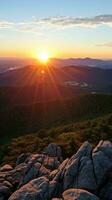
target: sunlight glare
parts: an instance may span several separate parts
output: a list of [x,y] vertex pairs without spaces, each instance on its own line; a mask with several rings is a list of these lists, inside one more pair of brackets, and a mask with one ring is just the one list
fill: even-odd
[[39,53],[38,56],[38,60],[43,63],[47,63],[49,59],[49,57],[48,53]]

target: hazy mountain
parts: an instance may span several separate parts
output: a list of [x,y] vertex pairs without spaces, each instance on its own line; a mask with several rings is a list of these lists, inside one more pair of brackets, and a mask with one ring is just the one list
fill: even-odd
[[[86,66],[102,68],[108,69],[112,68],[112,60],[103,60],[88,58],[74,58],[64,59],[60,59],[52,58],[50,64],[50,65],[58,67],[71,66],[69,65],[78,66]],[[5,57],[4,59],[4,57],[2,58],[1,56],[0,61],[0,73],[4,72],[8,70],[12,70],[16,68],[19,68],[23,67],[27,65],[34,65],[38,63],[39,62],[35,59],[29,59],[25,58],[27,59],[19,58],[11,58]]]
[[49,84],[51,84],[52,85],[54,81],[56,85],[57,84],[62,84],[68,81],[85,82],[88,84],[108,84],[112,83],[112,69],[105,69],[77,66],[69,66],[58,68],[52,67],[48,67],[50,68],[46,69],[45,74],[41,74],[41,67],[38,66],[40,65],[35,65],[33,66],[29,66],[21,68],[8,71],[1,74],[0,75],[0,86],[31,86],[39,83],[43,81],[41,80],[44,79],[44,83]]
[[54,65],[59,66],[66,66],[71,65],[78,66],[76,65],[81,66],[88,66],[92,67],[105,68],[112,68],[112,60],[102,60],[98,59],[86,58],[71,58],[67,59],[53,59],[52,61]]

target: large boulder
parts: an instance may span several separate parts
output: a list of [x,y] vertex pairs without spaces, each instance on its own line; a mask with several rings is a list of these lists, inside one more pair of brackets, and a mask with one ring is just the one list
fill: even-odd
[[50,171],[47,169],[42,165],[40,165],[42,164],[38,162],[34,163],[36,162],[31,162],[29,163],[28,163],[24,173],[20,181],[19,186],[20,187],[24,185],[30,181],[39,177],[44,176],[45,176],[45,177],[49,175]]
[[65,190],[69,188],[73,188],[86,189],[86,190],[96,192],[101,186],[104,183],[109,171],[111,171],[112,169],[112,146],[111,142],[105,141],[101,141],[96,148],[92,151],[91,145],[88,142],[84,143],[77,153],[70,159],[65,168],[65,170],[63,182],[63,189]]
[[32,154],[28,153],[24,154],[26,153],[24,153],[18,156],[16,161],[16,165],[18,165],[26,161],[27,161],[27,160],[30,156]]
[[101,200],[112,200],[112,182],[108,182],[103,188],[101,191],[99,197],[100,195]]
[[98,200],[100,199],[96,196],[84,190],[78,189],[68,189],[70,190],[66,190],[63,194],[63,199],[66,200]]
[[109,172],[112,171],[112,143],[108,141],[101,141],[98,145],[93,151],[92,156],[93,165],[95,178],[97,185],[98,188],[104,183],[106,179]]
[[7,164],[6,164],[0,168],[0,172],[4,172],[11,171],[13,169],[11,165]]
[[[55,144],[51,144],[44,149],[44,153],[40,154],[22,154],[17,158],[16,167],[12,169],[11,165],[6,165],[0,168],[0,200],[5,200],[9,198],[9,200],[18,200],[22,199],[24,200],[43,199],[47,200],[51,199],[58,200],[84,200],[98,200],[98,196],[103,200],[112,200],[112,143],[108,141],[101,141],[94,150],[89,142],[83,143],[79,150],[72,157],[65,160],[60,164],[61,153],[61,149]],[[93,195],[97,193],[97,196]]]
[[112,174],[111,172],[108,176],[107,181],[106,179],[105,185],[104,183],[99,193],[99,198],[100,196],[101,200],[106,200],[104,199],[108,200],[112,200]]
[[65,168],[65,170],[63,182],[63,189],[65,190],[69,188],[75,187],[76,188],[81,188],[86,189],[91,191],[96,189],[97,186],[94,177],[93,163],[91,158],[92,154],[92,145],[87,142],[85,142],[80,148],[76,154],[74,154],[67,164]]
[[53,143],[49,144],[43,151],[43,153],[51,157],[54,157],[61,158],[62,154],[61,148],[57,145]]
[[43,199],[47,200],[49,197],[49,180],[47,178],[43,177],[37,179],[35,179],[31,181],[12,194],[9,199],[10,200],[35,200],[33,199],[41,200],[45,200]]
[[6,199],[11,195],[13,186],[12,185],[10,182],[4,180],[1,184],[0,182],[0,199],[6,200],[4,199]]
[[0,187],[0,198],[3,198],[4,200],[10,196],[11,192],[10,188],[6,186],[2,185]]

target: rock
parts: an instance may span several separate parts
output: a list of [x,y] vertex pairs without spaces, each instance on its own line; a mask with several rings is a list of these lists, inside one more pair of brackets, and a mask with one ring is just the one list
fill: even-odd
[[77,152],[72,158],[73,159],[81,158],[86,156],[87,157],[91,157],[92,151],[92,145],[87,141],[85,142],[84,142]]
[[10,200],[32,200],[36,199],[43,200],[45,199],[46,200],[49,198],[49,192],[48,194],[49,188],[49,180],[47,178],[43,177],[37,179],[35,179],[31,181],[27,184],[22,187],[11,195],[9,199]]
[[97,194],[102,200],[112,200],[112,143],[108,141],[100,141],[100,142],[93,151],[90,142],[85,142],[75,154],[70,158],[68,158],[61,163],[60,164],[60,159],[62,155],[60,147],[53,143],[46,147],[43,154],[21,154],[17,159],[16,166],[13,170],[12,167],[8,165],[3,166],[0,170],[0,200],[5,200],[9,198],[9,200],[34,200],[32,199],[47,200],[51,199],[54,200],[69,200],[67,199],[74,200],[96,200],[100,199],[93,194]]
[[39,163],[34,164],[36,163],[33,164],[32,162],[32,165],[28,166],[30,165],[27,165],[27,168],[26,168],[22,178],[20,182],[19,187],[23,186],[24,185],[30,181],[38,177],[39,175],[39,169],[41,168],[41,164]]
[[69,188],[76,187],[74,188],[87,189],[85,190],[96,192],[101,186],[105,180],[109,171],[112,169],[112,160],[111,158],[112,146],[110,142],[104,141],[106,142],[100,142],[96,148],[92,151],[91,145],[87,142],[85,142],[76,154],[70,159],[65,168],[65,172],[64,176],[63,185],[64,190]]
[[52,198],[52,200],[64,200],[61,198]]
[[11,192],[11,191],[7,186],[1,185],[0,186],[0,198],[4,200],[10,196]]
[[65,190],[69,188],[75,187],[76,188],[80,188],[86,189],[91,191],[92,190],[96,190],[96,182],[94,176],[93,164],[91,159],[92,151],[92,146],[87,142],[85,142],[80,148],[77,153],[72,156],[72,157],[68,162],[65,168],[65,170],[63,182],[63,189]]
[[44,166],[48,169],[49,169],[53,170],[58,168],[60,164],[60,163],[57,158],[58,157],[49,157],[47,155],[43,162],[43,166]]
[[5,175],[5,179],[9,181],[9,182],[13,184],[14,188],[16,184],[16,187],[18,185],[20,185],[18,184],[22,181],[21,180],[25,173],[25,171],[27,167],[28,166],[24,163],[21,164],[15,167],[15,169],[14,169]]
[[60,195],[61,191],[61,186],[59,182],[55,181],[51,181],[50,183],[49,181],[49,197],[55,197]]
[[57,169],[55,170],[53,170],[49,175],[49,179],[52,180],[53,180],[58,173],[60,171]]
[[0,186],[0,196],[2,194],[6,194],[6,195],[10,193],[10,191],[8,187],[6,186]]
[[20,187],[25,184],[32,180],[42,176],[46,176],[45,177],[49,175],[50,171],[40,164],[39,162],[35,163],[31,162],[33,163],[28,164],[26,169],[25,170],[23,177],[21,179],[19,186]]
[[106,200],[104,199],[108,200],[112,200],[112,173],[110,174],[109,174],[108,178],[102,188],[99,194],[99,196],[101,199],[102,200]]
[[26,161],[27,159],[31,154],[29,153],[24,154],[26,153],[24,153],[19,156],[18,157],[16,163],[16,165],[18,165]]
[[104,140],[100,141],[99,143],[93,151],[94,153],[98,151],[101,151],[111,159],[112,159],[112,143],[109,141],[102,141]]
[[60,164],[59,169],[61,169],[61,170],[65,168],[69,161],[69,158],[66,159]]
[[63,180],[63,189],[65,190],[69,188],[72,188],[74,184],[74,181],[77,179],[79,167],[79,160],[77,159],[73,160],[71,161],[73,162],[67,163],[69,164],[66,166],[64,175]]
[[107,141],[101,141],[98,145],[93,151],[92,157],[94,170],[95,177],[97,184],[97,185],[99,188],[101,184],[102,185],[106,178],[110,170],[111,172],[112,168],[112,146],[111,142]]
[[99,197],[100,195],[101,200],[112,200],[112,182],[108,182],[101,191]]
[[55,157],[60,158],[62,157],[62,153],[61,148],[57,145],[53,143],[52,143],[48,145],[49,146],[45,148],[43,152],[45,154],[51,157]]
[[70,190],[66,190],[63,194],[63,199],[66,200],[99,200],[99,198],[92,194],[84,190],[78,189],[68,189]]
[[0,172],[12,171],[11,170],[13,169],[11,165],[7,164],[4,165],[4,166],[0,168]]
[[3,185],[9,188],[13,188],[13,185],[9,182],[6,180],[3,182]]

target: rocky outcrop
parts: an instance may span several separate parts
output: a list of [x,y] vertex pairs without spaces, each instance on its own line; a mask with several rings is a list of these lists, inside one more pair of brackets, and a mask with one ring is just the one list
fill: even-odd
[[62,154],[61,148],[55,144],[53,143],[52,143],[47,146],[49,147],[46,147],[43,151],[43,153],[51,157],[56,157],[61,158]]
[[98,145],[93,149],[91,144],[88,142],[83,143],[78,152],[74,154],[71,158],[67,158],[66,160],[62,161],[62,155],[61,148],[55,144],[51,144],[43,150],[42,154],[24,154],[20,155],[17,159],[15,168],[13,168],[9,165],[6,165],[0,168],[0,200],[27,200],[34,200],[32,199],[41,200],[84,200],[112,200],[112,143],[108,141],[100,141]]
[[62,195],[64,200],[87,200],[85,199],[90,200],[99,200],[99,198],[89,192],[85,191],[86,190],[76,189],[68,189],[70,190],[66,190],[63,194],[64,195]]

